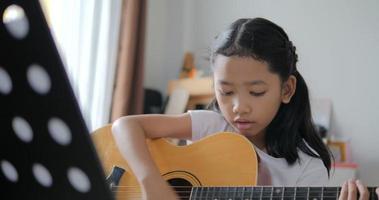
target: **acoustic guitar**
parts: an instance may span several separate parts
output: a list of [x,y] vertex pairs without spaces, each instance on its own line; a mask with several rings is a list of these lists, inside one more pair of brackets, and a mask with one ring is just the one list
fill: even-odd
[[[310,199],[315,200],[322,199],[333,200],[338,199],[341,187],[285,187],[255,186],[257,182],[257,157],[254,149],[250,142],[244,137],[237,134],[225,133],[219,133],[210,136],[186,146],[176,146],[165,139],[147,140],[149,150],[162,176],[175,190],[181,199],[200,200],[247,200],[270,199]],[[142,194],[136,178],[127,163],[118,150],[113,138],[111,131],[111,125],[99,129],[92,134],[93,141],[106,174],[110,174],[108,180],[117,200],[122,200],[141,199]],[[377,199],[375,192],[375,188],[369,188],[370,194],[370,200]]]

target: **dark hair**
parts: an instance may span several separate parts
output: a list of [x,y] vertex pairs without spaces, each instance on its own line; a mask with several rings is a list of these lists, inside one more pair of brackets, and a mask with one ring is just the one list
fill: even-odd
[[[267,128],[265,137],[267,148],[267,152],[274,157],[284,157],[289,164],[293,164],[299,157],[297,149],[298,148],[305,153],[313,157],[321,158],[329,174],[331,163],[331,155],[327,147],[325,146],[316,130],[311,117],[311,111],[308,91],[307,86],[303,78],[297,70],[296,64],[298,59],[295,48],[285,32],[282,28],[270,21],[262,18],[255,18],[253,19],[239,19],[232,24],[229,29],[217,36],[213,45],[211,52],[211,61],[213,65],[216,56],[220,54],[226,56],[230,56],[251,57],[257,60],[265,61],[268,64],[270,72],[278,74],[282,82],[287,81],[291,74],[295,76],[297,80],[295,93],[288,104],[282,103],[276,115]],[[211,107],[217,111],[219,111],[218,105],[215,99]],[[318,153],[313,152],[312,149]]]

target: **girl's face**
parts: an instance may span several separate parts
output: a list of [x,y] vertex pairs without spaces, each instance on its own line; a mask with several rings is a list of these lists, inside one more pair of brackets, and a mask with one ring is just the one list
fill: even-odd
[[258,61],[250,57],[243,57],[233,56],[229,57],[217,55],[214,64],[214,86],[216,98],[220,109],[226,120],[238,131],[245,136],[253,138],[259,136],[263,136],[266,128],[274,118],[282,102],[288,103],[294,91],[296,84],[296,78],[292,76],[289,80],[282,84],[279,75],[270,72],[266,62]]

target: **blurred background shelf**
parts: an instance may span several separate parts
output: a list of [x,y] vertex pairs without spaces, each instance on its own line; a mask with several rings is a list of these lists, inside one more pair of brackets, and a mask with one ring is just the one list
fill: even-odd
[[212,78],[210,77],[203,77],[201,78],[188,78],[182,79],[172,80],[168,82],[168,94],[170,97],[172,93],[176,90],[180,89],[188,91],[189,97],[187,105],[186,110],[191,110],[201,108],[209,104],[213,98],[214,97],[214,93],[212,85]]

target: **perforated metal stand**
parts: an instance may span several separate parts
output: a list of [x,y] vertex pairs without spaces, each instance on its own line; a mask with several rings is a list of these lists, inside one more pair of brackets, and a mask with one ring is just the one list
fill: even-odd
[[[75,200],[92,199],[112,199],[109,189],[106,184],[104,175],[89,134],[82,117],[66,74],[48,27],[38,0],[0,0],[0,7],[0,160],[0,199],[66,199]],[[13,11],[4,15],[8,8],[17,8],[25,17],[14,17]],[[69,11],[66,12],[69,18]]]

